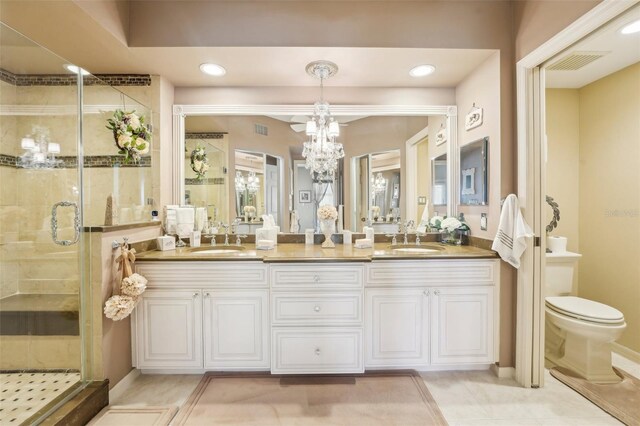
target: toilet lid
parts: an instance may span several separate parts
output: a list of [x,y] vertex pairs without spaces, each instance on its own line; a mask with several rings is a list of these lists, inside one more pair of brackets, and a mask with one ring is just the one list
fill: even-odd
[[546,305],[550,308],[562,314],[579,319],[602,323],[619,323],[625,320],[622,312],[605,304],[582,298],[573,296],[557,296],[555,297],[546,297]]

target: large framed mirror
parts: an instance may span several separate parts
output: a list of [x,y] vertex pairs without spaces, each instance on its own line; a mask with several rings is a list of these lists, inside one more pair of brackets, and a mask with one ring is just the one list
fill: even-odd
[[[370,218],[381,233],[397,230],[397,222],[413,220],[417,226],[423,217],[442,210],[449,213],[451,208],[448,197],[451,171],[449,159],[456,140],[455,132],[447,133],[447,142],[436,145],[436,132],[457,127],[456,106],[391,106],[343,105],[331,111],[341,124],[339,140],[344,146],[345,155],[332,182],[318,181],[306,168],[302,152],[303,144],[308,138],[301,123],[313,110],[311,105],[249,106],[182,105],[174,107],[174,133],[176,137],[176,150],[183,153],[185,160],[176,166],[180,176],[173,191],[178,204],[211,204],[209,219],[229,223],[235,221],[241,225],[237,230],[243,233],[252,233],[259,227],[261,214],[272,214],[281,231],[301,233],[308,229],[318,230],[316,212],[319,205],[332,204],[340,211],[336,230],[347,229],[362,232],[362,218]],[[226,190],[197,197],[190,170],[190,154],[204,139],[194,138],[194,133],[219,134],[211,146],[206,147],[209,164],[207,179],[213,178],[213,158],[219,156],[219,174],[212,183]],[[441,205],[434,210],[432,180],[443,173],[447,176],[444,180],[446,205]],[[443,154],[444,163],[438,162],[438,173],[432,172],[432,159]],[[255,187],[246,187],[251,179]],[[357,175],[361,181],[357,184],[354,180]]]
[[235,211],[237,226],[237,232],[243,234],[255,234],[256,229],[262,226],[262,215],[269,215],[273,217],[276,224],[282,224],[282,208],[283,202],[282,191],[283,187],[282,164],[282,159],[268,154],[241,150],[235,150],[234,157],[235,176],[234,174]]

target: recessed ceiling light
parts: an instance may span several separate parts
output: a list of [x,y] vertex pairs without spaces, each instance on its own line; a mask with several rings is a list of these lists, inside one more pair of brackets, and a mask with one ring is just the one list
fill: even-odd
[[66,64],[65,63],[64,68],[71,72],[75,74],[81,73],[81,75],[85,76],[90,74],[89,72],[75,65],[70,64]]
[[209,63],[204,63],[200,65],[200,69],[203,73],[214,76],[222,76],[226,74],[226,69],[223,67],[217,64]]
[[413,77],[421,77],[426,76],[431,74],[435,71],[435,67],[432,65],[420,65],[413,68],[409,71],[409,74]]
[[626,35],[635,33],[640,32],[640,19],[626,25],[621,29],[621,33]]

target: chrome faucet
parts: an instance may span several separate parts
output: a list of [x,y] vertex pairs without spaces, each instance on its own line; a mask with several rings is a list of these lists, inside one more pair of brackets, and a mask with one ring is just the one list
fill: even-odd
[[404,236],[403,243],[404,245],[408,245],[408,237],[409,229],[413,227],[414,225],[414,221],[412,220],[408,220],[404,225]]
[[242,240],[241,242],[241,238],[245,238],[248,236],[246,235],[241,235],[237,234],[236,237],[236,246],[241,246]]
[[221,223],[221,226],[224,228],[225,232],[225,237],[224,244],[225,246],[229,246],[229,232],[228,234],[229,229],[229,225],[227,224]]
[[395,233],[391,234],[387,234],[386,236],[388,237],[392,237],[391,245],[393,246],[397,245],[397,234]]
[[425,233],[417,232],[416,230],[416,239],[415,243],[416,245],[420,245],[420,237],[426,235]]

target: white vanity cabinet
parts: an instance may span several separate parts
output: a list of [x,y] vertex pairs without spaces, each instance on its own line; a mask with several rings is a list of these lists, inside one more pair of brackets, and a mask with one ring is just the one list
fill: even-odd
[[441,368],[494,363],[497,357],[497,305],[498,261],[490,259],[466,260],[449,260],[407,261],[388,261],[374,262],[366,266],[365,303],[365,368],[413,368],[420,369]]
[[270,334],[267,266],[261,262],[204,262],[169,261],[165,262],[139,262],[135,269],[149,280],[147,288],[132,315],[133,365],[142,370],[189,370],[193,371],[216,370],[268,370],[270,365],[269,354]]
[[271,334],[272,338],[271,373],[278,374],[362,373],[364,369],[363,358],[363,265],[356,263],[325,264],[319,263],[289,263],[271,265],[270,270],[271,292]]
[[200,290],[158,290],[148,289],[144,294],[132,315],[132,330],[136,338],[134,342],[135,353],[138,359],[134,361],[139,368],[197,368],[202,366],[203,359],[202,346],[202,299]]

